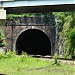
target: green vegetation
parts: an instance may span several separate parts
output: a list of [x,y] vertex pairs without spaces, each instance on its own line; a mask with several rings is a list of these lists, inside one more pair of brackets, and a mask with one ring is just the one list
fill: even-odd
[[57,53],[55,53],[53,57],[54,61],[54,64],[56,65],[60,64],[58,62],[58,57],[59,57]]
[[72,57],[75,58],[75,26],[74,29],[73,27],[69,33],[68,31],[67,37],[70,43],[70,48],[69,53],[71,53]]
[[3,20],[0,19],[0,26],[5,25],[5,20],[1,19]]
[[[71,58],[71,57],[75,58],[75,40],[74,42],[75,38],[75,12],[54,12],[53,14],[57,17],[58,17],[59,33],[59,42],[61,45],[64,45],[63,49],[64,47],[64,53],[65,51],[64,56],[66,58]],[[64,44],[62,44],[62,43],[63,43]],[[62,48],[62,47],[61,46],[61,48]]]
[[6,55],[0,54],[0,73],[8,75],[36,75],[34,74],[39,75],[37,74],[42,75],[74,75],[75,71],[74,70],[74,65],[69,65],[65,64],[67,65],[63,64],[57,65],[53,65],[54,62],[52,61],[44,60],[36,58],[34,58],[30,56],[26,56],[26,55],[23,51],[23,54],[19,56],[14,54],[13,52],[10,52],[6,53]]
[[41,13],[26,13],[24,14],[11,14],[7,15],[7,19],[13,19],[17,17],[32,17],[41,15]]
[[6,46],[4,33],[3,32],[1,28],[0,31],[0,47],[5,47]]

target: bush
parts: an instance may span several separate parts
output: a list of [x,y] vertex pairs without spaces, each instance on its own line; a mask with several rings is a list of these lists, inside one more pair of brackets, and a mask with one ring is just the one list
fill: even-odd
[[0,59],[5,58],[11,58],[16,56],[16,53],[11,51],[11,50],[6,53],[7,54],[0,53]]
[[75,59],[75,48],[72,56],[73,59]]
[[8,57],[4,54],[0,53],[0,59],[6,58]]
[[58,64],[58,59],[59,57],[57,53],[55,53],[53,57],[54,61],[54,64]]
[[6,45],[5,41],[5,37],[3,33],[2,29],[0,29],[0,47],[5,47]]
[[74,53],[75,49],[74,51],[75,47],[75,27],[71,29],[70,32],[69,31],[67,35],[69,42],[70,40],[70,45],[69,54],[71,54],[71,56],[74,56]]
[[6,53],[6,55],[9,59],[10,58],[14,57],[16,54],[16,53],[10,50]]
[[28,57],[27,53],[23,51],[22,51],[21,55],[22,54],[21,58],[21,62],[25,61],[24,60],[24,58]]

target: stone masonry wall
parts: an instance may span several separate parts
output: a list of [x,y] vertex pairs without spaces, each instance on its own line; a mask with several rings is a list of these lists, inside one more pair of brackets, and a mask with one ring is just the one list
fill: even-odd
[[43,21],[45,20],[44,17],[29,17],[31,18],[27,17],[19,18],[15,18],[12,20],[8,20],[6,21],[5,30],[5,34],[7,39],[7,43],[8,43],[7,49],[15,50],[16,48],[15,49],[16,45],[16,41],[19,35],[24,31],[28,29],[38,29],[42,31],[49,37],[51,44],[51,54],[54,54],[55,50],[55,38],[56,34],[55,29],[55,20],[53,16],[51,17],[52,16],[48,17],[47,18],[48,21],[46,22]]

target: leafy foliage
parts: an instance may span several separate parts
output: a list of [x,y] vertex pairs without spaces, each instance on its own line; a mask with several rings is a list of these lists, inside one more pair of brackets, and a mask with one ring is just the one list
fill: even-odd
[[6,46],[4,33],[3,32],[1,28],[0,31],[0,47],[2,47]]
[[73,57],[74,55],[75,57],[75,51],[74,53],[75,47],[75,27],[71,29],[71,30],[67,35],[68,39],[71,44],[70,43],[70,48],[69,53],[71,53]]
[[9,14],[7,15],[7,19],[13,19],[17,17],[32,17],[41,15],[41,13],[24,13],[26,14],[22,13],[24,14]]
[[55,53],[53,57],[54,61],[54,64],[58,65],[59,63],[58,64],[58,59],[59,57],[57,53]]
[[[65,57],[70,56],[70,55],[73,56],[74,55],[75,43],[75,13],[73,12],[54,12],[56,13],[52,13],[56,16],[54,17],[58,17],[58,21],[60,29],[59,27],[59,42],[62,42],[63,42],[65,47],[64,48],[65,54],[64,52]],[[61,44],[63,43],[59,43]]]

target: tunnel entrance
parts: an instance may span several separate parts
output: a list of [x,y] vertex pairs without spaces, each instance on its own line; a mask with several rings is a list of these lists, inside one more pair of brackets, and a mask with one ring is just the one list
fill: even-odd
[[36,55],[50,55],[51,53],[51,45],[50,40],[46,34],[40,30],[36,29],[30,29],[26,30],[20,34],[16,42],[16,50],[18,50],[18,54],[21,54],[22,52],[23,51],[27,53],[27,54]]

